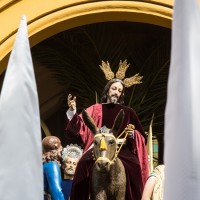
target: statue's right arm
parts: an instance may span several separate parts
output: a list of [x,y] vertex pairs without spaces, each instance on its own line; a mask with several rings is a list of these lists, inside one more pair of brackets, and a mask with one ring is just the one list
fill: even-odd
[[156,177],[154,176],[150,176],[147,180],[145,184],[144,191],[143,189],[142,199],[140,200],[150,200],[152,196],[156,180]]
[[76,113],[76,96],[72,97],[72,96],[70,93],[68,96],[68,106],[69,108],[66,113],[67,118],[66,120],[65,135],[67,138],[71,138],[79,136],[80,126],[81,128],[81,120],[80,116]]
[[82,118],[75,112],[73,113],[70,111],[69,113],[67,110],[66,115],[66,120],[65,135],[67,137],[75,137],[79,136],[79,134],[81,126],[83,126]]

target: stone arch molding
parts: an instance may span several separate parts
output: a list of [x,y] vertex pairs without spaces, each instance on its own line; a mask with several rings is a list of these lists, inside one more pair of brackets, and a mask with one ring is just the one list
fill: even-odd
[[27,18],[30,44],[33,46],[46,39],[58,33],[78,26],[100,22],[113,21],[124,21],[146,23],[152,24],[168,28],[171,28],[173,0],[158,0],[134,1],[136,0],[128,1],[109,1],[105,0],[100,1],[86,0],[59,0],[61,1],[53,0],[36,0],[32,1],[28,0],[1,0],[0,5],[0,23],[2,27],[0,37],[0,75],[4,71],[7,65],[9,55],[12,49],[13,44],[22,14],[26,14]]

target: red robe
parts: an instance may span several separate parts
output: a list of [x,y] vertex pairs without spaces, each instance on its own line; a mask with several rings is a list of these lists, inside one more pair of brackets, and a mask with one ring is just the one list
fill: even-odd
[[[143,130],[140,122],[137,115],[134,110],[128,107],[124,106],[120,104],[95,104],[86,109],[88,113],[93,119],[98,128],[100,128],[105,125],[108,128],[112,128],[115,118],[121,109],[123,109],[125,113],[124,121],[120,129],[118,135],[122,132],[129,123],[135,125],[134,140],[130,138],[127,139],[127,143],[121,150],[118,156],[121,160],[124,165],[126,173],[127,180],[126,195],[126,200],[140,200],[142,195],[143,188],[146,180],[149,174],[148,167],[148,157],[145,145],[145,134]],[[81,115],[75,114],[71,121],[67,120],[66,135],[68,137],[80,137],[84,145],[84,153],[78,164],[75,176],[73,182],[72,194],[70,200],[88,200],[90,175],[94,162],[92,158],[91,150],[87,150],[93,142],[93,135],[86,125],[84,123]],[[124,135],[120,136],[124,138]]]

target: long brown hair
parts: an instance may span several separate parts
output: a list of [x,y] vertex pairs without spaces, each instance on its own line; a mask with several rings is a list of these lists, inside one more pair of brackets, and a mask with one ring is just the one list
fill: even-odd
[[60,167],[61,155],[59,155],[58,150],[61,146],[61,142],[59,138],[55,136],[48,136],[46,137],[42,140],[43,153],[42,160],[43,158],[43,163],[53,161],[57,162],[59,165]]

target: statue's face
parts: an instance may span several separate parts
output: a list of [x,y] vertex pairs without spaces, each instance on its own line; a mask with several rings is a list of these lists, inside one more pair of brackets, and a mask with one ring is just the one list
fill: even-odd
[[79,159],[75,158],[68,157],[63,165],[64,171],[65,174],[70,175],[74,175],[75,174],[75,170],[78,162],[78,160]]
[[111,85],[107,95],[107,103],[116,103],[118,102],[123,90],[123,86],[120,82],[116,82]]

